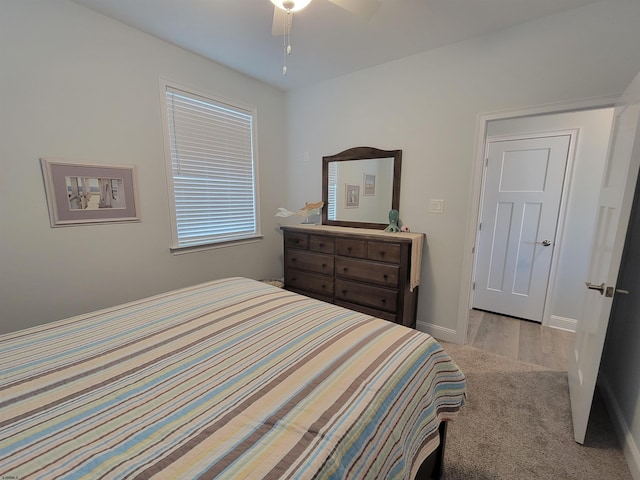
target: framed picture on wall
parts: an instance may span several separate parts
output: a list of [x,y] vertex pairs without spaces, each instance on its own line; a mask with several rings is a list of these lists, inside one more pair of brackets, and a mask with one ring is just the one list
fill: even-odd
[[41,158],[41,162],[51,226],[55,227],[112,222],[140,222],[136,186],[135,167],[109,166],[72,163]]
[[376,176],[371,174],[363,173],[363,183],[364,187],[363,192],[363,196],[375,196]]
[[345,208],[359,208],[360,185],[352,185],[346,184]]

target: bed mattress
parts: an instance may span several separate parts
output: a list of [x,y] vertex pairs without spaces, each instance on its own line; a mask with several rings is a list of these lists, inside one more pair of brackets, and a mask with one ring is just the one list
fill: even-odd
[[437,447],[439,422],[453,420],[464,402],[465,381],[463,373],[430,335],[245,278],[229,278],[162,294],[123,305],[0,336],[0,478],[178,478],[271,479],[298,478],[412,478],[423,459]]

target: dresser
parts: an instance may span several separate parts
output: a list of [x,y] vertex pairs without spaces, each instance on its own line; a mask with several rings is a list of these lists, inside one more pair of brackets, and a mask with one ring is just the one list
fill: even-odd
[[308,296],[410,327],[415,329],[417,304],[424,233],[389,233],[379,230],[319,225],[281,226],[284,238],[284,285],[286,289]]

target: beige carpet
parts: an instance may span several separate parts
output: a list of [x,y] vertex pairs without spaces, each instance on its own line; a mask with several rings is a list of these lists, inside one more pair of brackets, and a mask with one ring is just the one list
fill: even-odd
[[443,347],[453,357],[467,377],[467,403],[458,419],[449,425],[445,454],[445,480],[527,480],[531,479],[620,480],[632,479],[601,399],[596,397],[585,445],[579,445],[573,439],[573,435],[566,373],[510,359],[468,346],[461,346],[442,342]]

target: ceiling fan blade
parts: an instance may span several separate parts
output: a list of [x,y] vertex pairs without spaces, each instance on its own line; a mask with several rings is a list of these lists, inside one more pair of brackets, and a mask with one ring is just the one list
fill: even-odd
[[380,6],[379,0],[329,0],[329,1],[353,14],[360,16],[366,19],[369,19],[376,13]]
[[[284,35],[285,31],[285,27],[287,20],[288,14],[284,10],[274,7],[274,11],[272,27],[272,35],[279,36]],[[291,26],[293,20],[292,15],[289,21]]]

